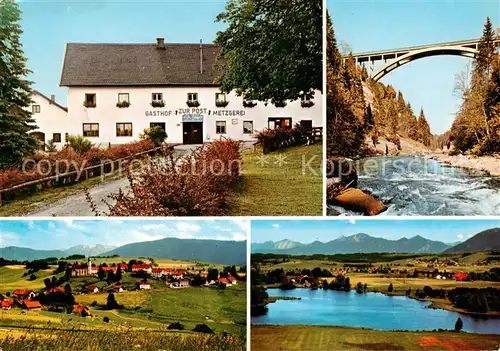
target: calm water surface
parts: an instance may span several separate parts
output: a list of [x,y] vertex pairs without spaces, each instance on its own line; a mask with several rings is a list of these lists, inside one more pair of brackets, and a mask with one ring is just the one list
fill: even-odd
[[341,292],[321,289],[315,290],[298,288],[293,290],[267,289],[269,296],[277,296],[300,297],[302,300],[279,300],[274,303],[268,304],[268,312],[265,316],[252,317],[252,324],[292,325],[296,324],[315,325],[328,325],[358,327],[362,327],[383,330],[416,330],[453,329],[458,316],[462,319],[464,326],[463,330],[474,333],[500,334],[500,319],[490,318],[484,318],[480,319],[457,313],[439,309],[426,308],[430,303],[415,300],[402,296],[389,296],[379,293],[373,293],[357,294],[354,290],[350,292]]

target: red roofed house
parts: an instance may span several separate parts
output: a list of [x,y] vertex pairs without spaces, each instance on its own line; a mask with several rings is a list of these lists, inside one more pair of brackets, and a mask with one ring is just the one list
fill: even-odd
[[151,264],[132,264],[132,272],[137,272],[144,271],[148,273],[152,273],[152,268]]
[[139,290],[147,290],[151,289],[151,286],[149,282],[145,281],[139,281],[141,282],[137,282],[137,286]]
[[1,303],[1,308],[4,310],[9,310],[11,307],[13,303],[13,301],[11,300],[2,300]]
[[42,307],[39,301],[24,300],[22,303],[22,307],[29,310],[41,310]]
[[178,279],[182,279],[183,277],[183,275],[185,271],[183,270],[173,270],[170,274],[173,278]]
[[32,291],[30,290],[20,289],[16,289],[13,293],[13,297],[17,299],[22,300],[31,299],[37,295]]
[[468,276],[468,273],[464,272],[459,272],[454,274],[454,279],[457,281],[461,281],[465,280]]
[[151,273],[153,277],[157,278],[161,278],[162,276],[167,275],[167,271],[168,272],[166,268],[162,268],[156,267],[158,268],[152,268],[152,273]]
[[232,285],[236,285],[237,283],[237,282],[236,278],[235,278],[230,275],[229,274],[227,278]]

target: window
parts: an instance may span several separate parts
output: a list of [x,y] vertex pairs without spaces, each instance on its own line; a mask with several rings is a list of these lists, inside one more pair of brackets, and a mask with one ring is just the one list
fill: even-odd
[[132,136],[132,123],[117,123],[116,126],[116,136],[119,137],[126,136]]
[[253,132],[253,121],[243,121],[243,133],[246,134],[252,134]]
[[96,94],[85,94],[85,98],[84,105],[87,107],[95,107],[96,105]]
[[279,127],[282,128],[291,128],[292,126],[292,120],[291,118],[287,118],[281,117],[279,118],[269,118],[268,121],[268,126],[270,129],[274,129]]
[[120,103],[127,102],[125,103],[130,103],[129,94],[130,93],[119,93],[118,96],[118,102]]
[[158,102],[163,101],[163,94],[161,93],[152,93],[152,101],[154,102]]
[[99,135],[99,124],[97,123],[84,123],[83,126],[83,136],[88,137],[98,137]]
[[226,134],[226,121],[216,121],[216,134]]
[[188,101],[190,102],[194,102],[198,101],[198,94],[196,93],[188,93]]
[[226,94],[224,93],[216,93],[216,102],[226,102]]
[[53,133],[53,137],[52,139],[54,143],[60,143],[61,141],[61,133]]
[[41,106],[39,105],[32,105],[32,113],[40,113],[41,111]]

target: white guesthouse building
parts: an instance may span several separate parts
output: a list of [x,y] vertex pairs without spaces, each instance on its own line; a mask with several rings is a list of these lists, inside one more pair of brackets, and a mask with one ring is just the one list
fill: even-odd
[[65,134],[69,131],[68,109],[57,103],[54,95],[48,97],[38,91],[34,90],[31,96],[32,102],[28,109],[31,111],[36,122],[37,129],[31,133],[32,135],[43,144],[48,142],[49,140],[53,140],[57,148],[61,148],[65,141]]
[[[243,141],[252,141],[254,133],[267,127],[273,128],[277,126],[290,127],[299,122],[308,128],[322,126],[323,105],[321,92],[316,92],[312,100],[288,101],[284,107],[277,107],[271,103],[255,102],[253,107],[232,92],[228,94],[222,94],[218,85],[213,82],[219,74],[214,67],[220,49],[214,44],[166,44],[161,37],[153,44],[91,44],[69,43],[66,47],[60,85],[68,88],[67,133],[83,135],[96,144],[120,144],[138,140],[144,129],[153,126],[161,126],[168,134],[167,143],[198,144],[225,137]],[[46,134],[46,141],[52,137],[53,128],[42,129]]]

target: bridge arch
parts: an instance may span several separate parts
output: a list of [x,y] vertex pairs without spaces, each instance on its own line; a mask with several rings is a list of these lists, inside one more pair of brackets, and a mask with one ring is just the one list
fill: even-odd
[[475,58],[478,52],[476,49],[468,47],[460,46],[440,46],[436,47],[431,47],[418,50],[411,51],[399,57],[380,68],[372,77],[375,81],[379,80],[389,73],[397,68],[415,60],[427,57],[442,55],[451,55],[467,57],[471,58]]

